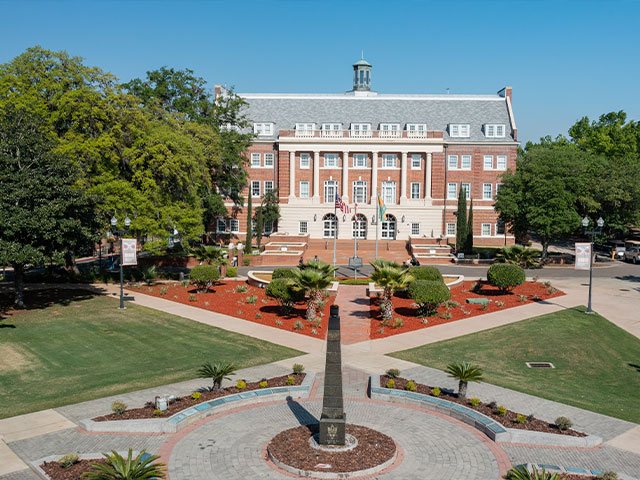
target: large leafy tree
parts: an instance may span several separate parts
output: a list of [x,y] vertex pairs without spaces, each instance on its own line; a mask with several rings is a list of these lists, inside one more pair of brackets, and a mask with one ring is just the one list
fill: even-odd
[[627,116],[624,110],[601,115],[597,121],[592,121],[586,116],[577,121],[569,130],[569,134],[573,142],[582,149],[599,155],[603,155],[609,158],[621,158],[630,156],[637,158],[640,153],[640,123],[633,121],[627,122]]

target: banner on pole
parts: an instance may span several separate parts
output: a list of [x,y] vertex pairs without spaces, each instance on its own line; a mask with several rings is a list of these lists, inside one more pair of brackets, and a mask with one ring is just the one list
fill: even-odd
[[122,265],[137,265],[137,239],[122,239]]
[[591,247],[591,243],[575,243],[575,270],[589,270],[591,266],[591,258],[592,252]]

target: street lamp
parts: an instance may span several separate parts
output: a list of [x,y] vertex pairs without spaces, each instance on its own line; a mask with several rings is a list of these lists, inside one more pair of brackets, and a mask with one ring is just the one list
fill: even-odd
[[594,239],[595,235],[600,235],[604,224],[604,220],[600,216],[597,221],[598,230],[587,230],[590,222],[589,218],[585,216],[582,221],[582,225],[584,228],[584,235],[591,235],[590,259],[589,274],[589,286],[587,314],[593,314],[591,301],[592,297],[592,272],[594,252],[593,251]]
[[123,284],[123,244],[122,240],[124,235],[128,232],[131,222],[130,218],[127,215],[124,221],[125,226],[125,230],[118,230],[117,227],[118,220],[114,215],[111,219],[111,225],[113,228],[113,234],[120,238],[120,300],[120,304],[119,309],[125,309],[124,303]]

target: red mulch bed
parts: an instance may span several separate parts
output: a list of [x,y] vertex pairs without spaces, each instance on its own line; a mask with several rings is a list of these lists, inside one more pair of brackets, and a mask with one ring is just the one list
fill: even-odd
[[[395,444],[391,438],[377,431],[361,426],[348,424],[345,431],[358,439],[358,445],[351,450],[344,452],[328,452],[312,448],[309,444],[309,438],[318,432],[318,424],[297,427],[283,431],[274,437],[268,445],[270,453],[277,459],[287,465],[304,470],[322,472],[351,472],[371,468],[381,464],[392,458],[396,449]],[[325,464],[328,468],[319,468],[319,464]]]
[[[460,404],[477,411],[495,420],[507,428],[511,428],[567,435],[578,437],[584,437],[588,435],[570,429],[562,431],[558,429],[555,425],[536,418],[523,424],[517,423],[516,419],[518,413],[508,410],[503,417],[495,413],[495,409],[490,407],[489,404],[481,402],[478,406],[472,406],[469,398],[465,399],[461,399],[455,394],[449,393],[442,389],[438,398],[440,398]],[[417,393],[426,394],[432,396],[431,391],[434,387],[418,383],[414,381]],[[409,380],[401,377],[394,379],[396,389],[404,390]],[[389,377],[383,374],[380,378],[380,386],[386,388]]]
[[[418,317],[417,307],[412,306],[415,302],[399,292],[393,297],[394,313],[394,318],[401,318],[405,324],[400,327],[385,326],[381,334],[381,317],[378,297],[371,298],[370,304],[371,314],[371,339],[382,338],[397,334],[430,327],[463,319],[527,304],[536,301],[542,301],[563,295],[565,293],[556,289],[552,293],[548,293],[548,287],[539,282],[526,282],[505,294],[486,282],[465,281],[451,288],[451,300],[459,303],[459,307],[447,308],[443,303],[438,310],[435,316],[425,317],[426,324],[422,323],[423,318]],[[491,301],[485,310],[480,304],[466,304],[466,298],[487,298]],[[481,289],[477,292],[472,292],[471,288],[477,283],[481,284]],[[526,295],[526,301],[522,302],[519,295]],[[502,302],[504,306],[498,306],[498,302]],[[537,295],[537,300],[533,298]]]
[[[129,290],[189,305],[289,331],[320,338],[325,338],[327,329],[330,307],[333,303],[335,297],[331,296],[326,298],[326,303],[320,315],[321,323],[317,328],[305,320],[306,306],[303,302],[297,304],[288,316],[282,315],[278,303],[265,295],[265,289],[249,286],[246,281],[238,281],[224,280],[213,286],[208,293],[198,293],[193,286],[184,287],[177,283],[167,283],[150,286],[130,286]],[[294,330],[294,326],[297,321],[302,321],[304,326],[302,330]],[[252,296],[258,297],[256,303],[248,303],[247,299]],[[238,286],[247,287],[246,292],[238,292]],[[189,295],[194,295],[195,300],[191,301]],[[166,287],[165,294],[160,292]],[[312,328],[316,331],[314,335]]]
[[[118,415],[113,413],[91,419],[97,422],[104,421],[125,420],[155,418],[164,418],[169,417],[183,410],[198,404],[223,396],[232,394],[260,389],[259,381],[252,382],[246,382],[246,387],[242,390],[234,386],[225,387],[219,391],[214,391],[210,390],[200,391],[201,397],[195,402],[190,395],[176,398],[160,416],[154,415],[155,405],[153,401],[148,402],[144,407],[128,409],[122,414]],[[267,379],[267,388],[286,386],[289,375]],[[294,385],[300,385],[306,376],[305,372],[300,374],[291,374],[294,380]]]
[[82,474],[85,472],[94,471],[90,464],[93,463],[97,463],[106,464],[106,459],[102,458],[98,459],[81,460],[77,463],[66,468],[62,468],[58,462],[46,462],[41,465],[40,466],[52,480],[76,480],[82,478]]

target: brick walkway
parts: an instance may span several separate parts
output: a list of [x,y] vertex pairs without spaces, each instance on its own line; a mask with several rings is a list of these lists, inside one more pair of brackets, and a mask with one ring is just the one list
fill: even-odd
[[369,340],[370,334],[370,323],[369,300],[366,294],[367,286],[361,285],[341,285],[335,299],[334,304],[340,307],[339,311],[341,323],[341,339],[343,344],[347,345],[361,342]]

